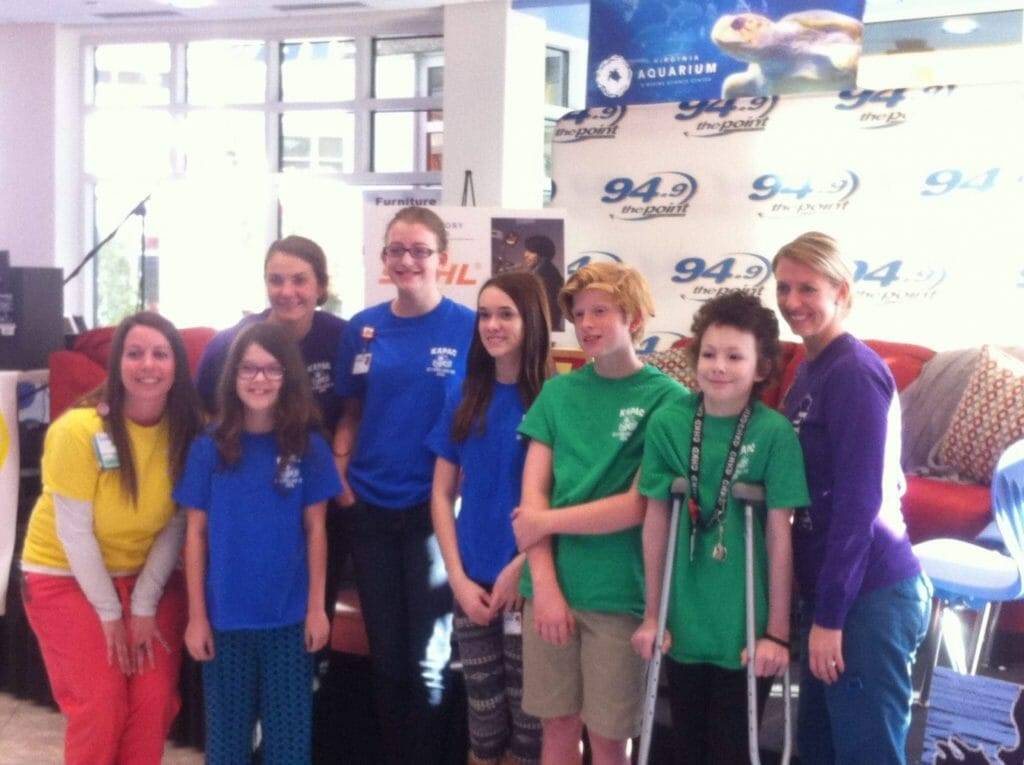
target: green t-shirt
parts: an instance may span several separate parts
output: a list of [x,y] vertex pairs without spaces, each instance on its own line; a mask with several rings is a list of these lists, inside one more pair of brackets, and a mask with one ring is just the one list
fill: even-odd
[[[690,558],[691,521],[685,501],[681,506],[668,620],[672,637],[671,658],[684,663],[710,663],[729,669],[740,669],[740,653],[745,644],[745,608],[744,515],[743,504],[731,498],[724,517],[724,544],[728,552],[725,561],[713,560],[712,551],[719,539],[717,527],[698,531],[693,562]],[[802,454],[798,439],[789,422],[782,415],[757,402],[745,432],[733,481],[763,483],[766,489],[766,507],[789,509],[809,505]],[[689,477],[689,455],[693,420],[698,398],[660,409],[653,416],[647,430],[639,489],[644,496],[670,502],[670,484],[677,476]],[[706,519],[712,515],[738,417],[705,416],[700,471],[701,516]],[[754,536],[757,618],[757,635],[763,635],[767,622],[767,559],[765,537],[766,510],[762,506],[754,512]]]
[[[646,426],[652,413],[662,405],[687,399],[690,393],[669,377],[648,364],[627,378],[611,379],[599,376],[591,363],[578,370],[549,380],[523,420],[518,432],[549,445],[553,451],[553,476],[551,506],[555,510],[628,491],[640,467]],[[558,535],[555,540],[555,565],[559,584],[569,605],[574,609],[642,614],[644,599],[641,530],[638,526],[613,533],[593,535]],[[522,579],[522,593],[532,598],[532,581],[527,570]]]

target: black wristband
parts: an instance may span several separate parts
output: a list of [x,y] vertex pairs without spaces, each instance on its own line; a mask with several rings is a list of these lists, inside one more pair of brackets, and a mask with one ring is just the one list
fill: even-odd
[[766,632],[762,638],[768,640],[778,645],[787,649],[790,649],[791,646],[789,641],[784,640]]

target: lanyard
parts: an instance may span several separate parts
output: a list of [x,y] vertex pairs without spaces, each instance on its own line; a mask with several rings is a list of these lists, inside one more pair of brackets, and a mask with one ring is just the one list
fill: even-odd
[[748,402],[737,421],[724,468],[714,512],[705,521],[700,518],[700,503],[699,496],[701,452],[705,414],[703,394],[700,394],[693,421],[689,469],[690,495],[688,508],[691,519],[691,559],[694,540],[698,530],[705,530],[718,526],[721,535],[731,482],[735,471],[744,434],[752,414],[752,407]]

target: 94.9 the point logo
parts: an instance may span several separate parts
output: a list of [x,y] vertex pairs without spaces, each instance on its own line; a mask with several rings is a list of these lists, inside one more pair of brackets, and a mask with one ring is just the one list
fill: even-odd
[[614,178],[606,183],[600,201],[606,204],[615,206],[616,210],[608,214],[613,218],[628,221],[637,221],[663,217],[685,217],[690,201],[696,193],[698,184],[692,175],[679,171],[662,171],[640,182],[627,177]]

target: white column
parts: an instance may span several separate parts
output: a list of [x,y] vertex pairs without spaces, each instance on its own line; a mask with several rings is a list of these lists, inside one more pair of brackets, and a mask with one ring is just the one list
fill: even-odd
[[543,195],[544,60],[544,24],[541,19],[511,10],[508,3],[500,0],[449,5],[444,8],[444,29],[445,45],[443,203],[460,204],[466,170],[472,170],[477,205],[529,208],[542,207]]

